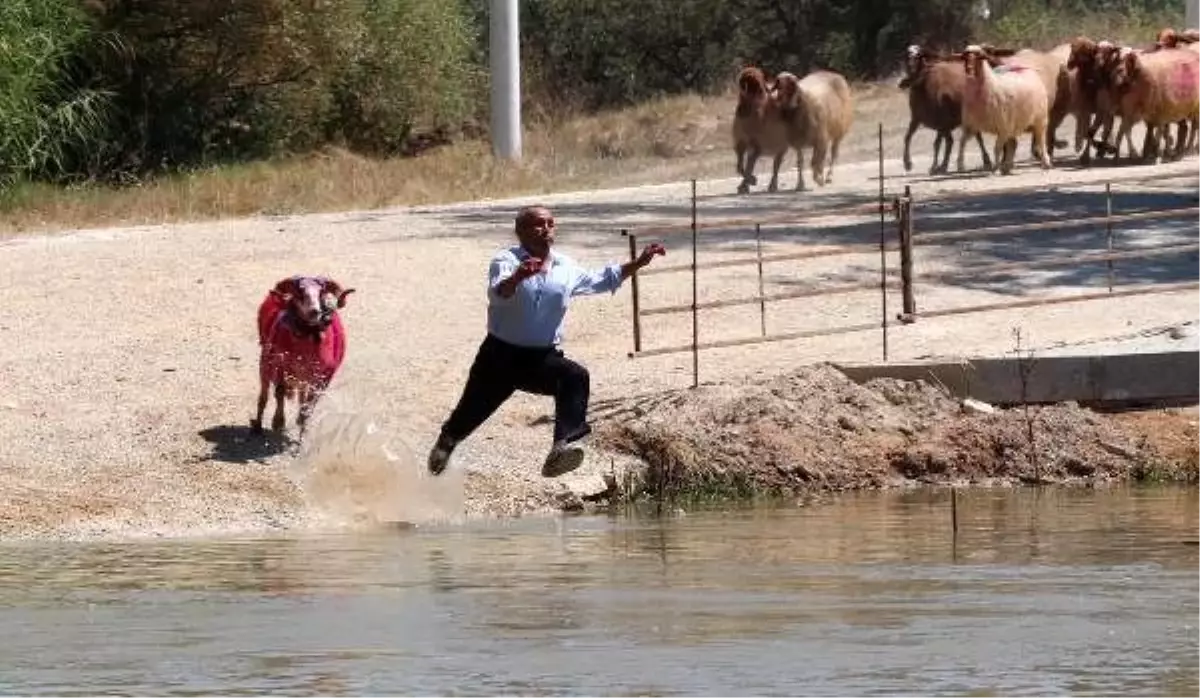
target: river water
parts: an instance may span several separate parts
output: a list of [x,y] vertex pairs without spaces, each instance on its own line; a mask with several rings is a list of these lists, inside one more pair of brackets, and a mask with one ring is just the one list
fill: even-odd
[[947,492],[860,493],[798,507],[697,512],[660,517],[633,515],[536,519],[281,539],[18,545],[0,547],[0,693],[7,694],[484,694],[695,695],[1048,694],[1198,695],[1197,488],[1165,488],[971,491],[958,495],[959,531],[954,535]]

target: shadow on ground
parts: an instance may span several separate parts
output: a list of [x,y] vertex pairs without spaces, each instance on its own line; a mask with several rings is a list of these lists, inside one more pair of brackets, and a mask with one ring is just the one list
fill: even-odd
[[200,430],[198,434],[213,446],[212,453],[204,460],[240,464],[245,464],[253,462],[263,462],[268,458],[284,452],[293,444],[286,435],[268,431],[263,434],[254,434],[249,426],[229,425],[219,425]]
[[[1104,217],[1111,206],[1112,216],[1182,209],[1166,218],[1113,222],[1113,250],[1119,252],[1196,243],[1198,228],[1194,207],[1200,203],[1195,178],[1173,172],[1160,178],[1148,173],[1146,181],[1113,183],[1111,196],[1106,196],[1103,183],[1057,183],[1048,188],[975,194],[948,199],[945,192],[914,194],[915,269],[918,281],[931,262],[945,275],[928,281],[943,286],[985,290],[1010,296],[1056,287],[1106,287],[1108,278],[1107,263],[1082,261],[1079,257],[1106,252],[1108,241]],[[726,218],[745,221],[729,227],[702,228],[696,248],[703,267],[705,253],[755,253],[753,219],[864,205],[872,210],[864,215],[810,219],[803,224],[773,224],[761,230],[763,243],[794,246],[879,245],[881,230],[877,195],[859,191],[804,196],[789,192],[743,196],[721,194],[698,197],[699,222],[703,225]],[[557,203],[553,210],[563,223],[560,244],[587,257],[610,256],[624,245],[619,230],[632,218],[686,223],[690,214],[689,203],[676,200],[641,202]],[[1113,266],[1114,282],[1121,285],[1188,281],[1200,277],[1200,262],[1195,252],[1184,250],[1165,256],[1117,260]],[[767,272],[777,284],[823,284],[834,277],[850,278],[879,273],[875,266],[833,256],[819,276],[806,278],[784,270],[785,264],[772,264]],[[678,232],[659,236],[643,235],[638,244],[660,238],[679,253],[668,258],[672,266],[690,264],[691,235],[682,225]],[[1044,225],[1037,231],[1001,230],[994,234],[957,240],[921,239],[925,235],[1019,225]],[[466,225],[494,226],[497,218],[512,212],[486,207],[449,213]],[[1069,261],[1065,265],[982,273],[979,269],[995,263],[1044,262],[1055,258]],[[897,240],[897,223],[890,210],[884,214],[883,233],[890,242]],[[496,241],[506,245],[511,234],[503,228]],[[888,263],[893,269],[899,266],[898,254],[891,253]],[[1094,219],[1082,225],[1053,225],[1081,219]],[[894,194],[884,195],[889,206]]]

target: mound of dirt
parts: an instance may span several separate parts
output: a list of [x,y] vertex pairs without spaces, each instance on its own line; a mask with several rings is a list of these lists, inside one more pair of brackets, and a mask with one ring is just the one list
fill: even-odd
[[790,494],[914,484],[999,484],[1017,482],[1096,482],[1145,478],[1195,479],[1196,463],[1164,450],[1119,419],[1070,404],[1002,410],[969,409],[937,385],[880,378],[860,386],[830,365],[811,366],[759,383],[739,386],[719,385],[643,398],[611,406],[597,421],[597,441],[610,449],[637,457],[647,466],[640,486],[650,495],[726,493],[730,490]]

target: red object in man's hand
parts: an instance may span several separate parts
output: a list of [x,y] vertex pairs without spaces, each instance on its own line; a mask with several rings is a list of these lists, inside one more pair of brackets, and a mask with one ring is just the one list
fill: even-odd
[[665,247],[660,243],[651,243],[644,248],[638,259],[639,266],[643,266],[648,265],[655,255],[661,255],[665,256],[666,252]]
[[543,260],[535,257],[530,257],[523,261],[517,269],[516,273],[520,279],[532,277],[541,271],[543,264]]

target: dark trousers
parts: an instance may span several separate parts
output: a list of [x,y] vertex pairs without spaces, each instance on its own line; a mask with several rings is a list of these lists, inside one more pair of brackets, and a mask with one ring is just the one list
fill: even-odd
[[554,440],[576,441],[592,431],[586,421],[590,384],[588,369],[565,357],[558,348],[526,348],[507,343],[489,334],[482,342],[472,365],[460,400],[442,427],[442,434],[458,441],[465,439],[485,421],[517,390],[536,394],[555,396]]

